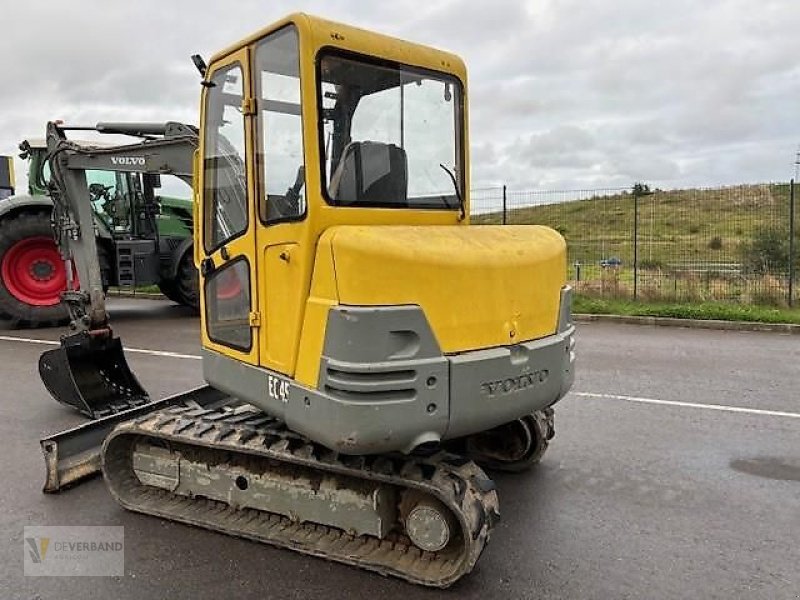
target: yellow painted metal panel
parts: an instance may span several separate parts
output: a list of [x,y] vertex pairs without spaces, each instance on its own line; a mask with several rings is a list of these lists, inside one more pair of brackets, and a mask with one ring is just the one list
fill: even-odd
[[466,77],[466,68],[461,58],[453,53],[414,43],[303,13],[294,13],[269,25],[212,56],[210,63],[221,60],[244,47],[251,45],[270,33],[290,23],[296,24],[301,37],[306,37],[309,41],[305,50],[315,57],[317,48],[325,46],[337,47],[369,55],[430,69],[446,71],[455,75],[465,83]]
[[338,296],[341,304],[364,305],[416,304],[421,306],[443,351],[457,352],[515,343],[535,339],[554,333],[557,327],[561,286],[565,285],[566,249],[564,239],[554,230],[539,226],[411,227],[343,226],[333,230],[333,249]]
[[328,313],[331,307],[335,306],[335,302],[319,298],[313,297],[307,301],[304,315],[304,319],[295,374],[295,379],[300,383],[309,387],[315,388],[319,379],[320,360],[323,352]]
[[338,304],[331,240],[331,230],[322,236],[317,247],[314,273],[309,297],[306,304],[298,353],[295,377],[298,381],[311,387],[316,387],[324,343],[329,308]]
[[262,349],[261,364],[283,373],[291,374],[292,369],[294,345],[292,341],[297,337],[297,325],[302,304],[296,293],[300,288],[302,270],[300,260],[300,250],[297,243],[285,243],[266,247],[263,253],[263,262],[258,269],[264,308],[261,335]]

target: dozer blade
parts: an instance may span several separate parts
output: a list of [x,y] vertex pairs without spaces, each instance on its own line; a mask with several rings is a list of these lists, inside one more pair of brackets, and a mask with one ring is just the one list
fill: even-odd
[[56,401],[74,408],[93,419],[124,411],[147,403],[150,398],[128,366],[120,339],[109,335],[99,336],[86,332],[63,337],[60,347],[43,353],[39,360],[39,372],[44,385]]
[[93,421],[86,422],[77,427],[51,435],[40,440],[46,467],[46,480],[43,491],[47,493],[58,492],[100,472],[100,452],[103,441],[116,426],[125,421],[140,418],[150,412],[176,405],[202,409],[215,408],[233,402],[225,393],[206,385],[178,394],[150,402],[123,412],[111,414]]

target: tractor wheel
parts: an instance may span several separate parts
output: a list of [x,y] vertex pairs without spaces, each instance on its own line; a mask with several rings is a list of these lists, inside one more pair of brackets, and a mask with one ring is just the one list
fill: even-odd
[[32,327],[63,324],[69,320],[66,307],[61,301],[61,294],[66,288],[66,272],[64,264],[53,238],[49,215],[45,212],[24,213],[0,221],[0,315],[18,327]]
[[175,280],[163,280],[158,282],[158,286],[161,293],[167,298],[173,302],[181,305],[181,301],[176,288]]
[[194,264],[192,251],[184,253],[179,266],[177,282],[177,288],[182,304],[191,308],[196,311],[199,311],[200,300],[199,297],[199,274]]
[[193,257],[190,250],[182,258],[178,267],[177,277],[172,280],[165,280],[159,283],[159,288],[164,296],[176,303],[187,306],[199,312],[199,278],[197,270],[193,263]]

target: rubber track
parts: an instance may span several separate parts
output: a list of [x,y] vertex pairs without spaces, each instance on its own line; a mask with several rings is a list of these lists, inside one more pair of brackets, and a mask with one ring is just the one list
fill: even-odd
[[[461,457],[443,452],[422,459],[394,455],[350,457],[339,455],[286,429],[283,424],[254,409],[238,412],[229,409],[209,410],[188,406],[180,406],[149,414],[118,426],[103,443],[102,470],[111,494],[126,509],[178,521],[375,571],[426,586],[447,587],[472,570],[488,541],[491,528],[499,518],[497,495],[493,483],[475,463]],[[298,465],[334,474],[379,482],[402,488],[413,488],[429,493],[441,500],[457,517],[461,530],[444,550],[435,553],[420,551],[402,534],[392,533],[383,540],[366,535],[356,536],[336,528],[319,524],[295,522],[282,516],[200,497],[191,498],[141,484],[132,469],[131,452],[134,445],[148,440],[155,444],[186,445],[229,456],[231,452]]]

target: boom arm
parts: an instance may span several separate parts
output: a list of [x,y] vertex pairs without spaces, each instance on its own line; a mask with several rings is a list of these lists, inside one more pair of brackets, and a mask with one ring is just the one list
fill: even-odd
[[[135,143],[113,146],[98,146],[82,145],[66,139],[65,128],[51,122],[47,126],[47,145],[51,176],[48,186],[54,206],[53,213],[54,234],[67,268],[67,289],[64,298],[70,313],[72,329],[79,332],[87,331],[95,335],[110,334],[95,237],[93,216],[86,176],[86,170],[97,170],[133,173],[174,175],[190,185],[193,177],[193,154],[198,144],[198,132],[194,126],[173,122],[161,123],[99,123],[93,128],[72,128],[77,129],[91,129],[101,133],[120,134],[146,138]],[[80,291],[73,280],[73,264],[80,282]]]

